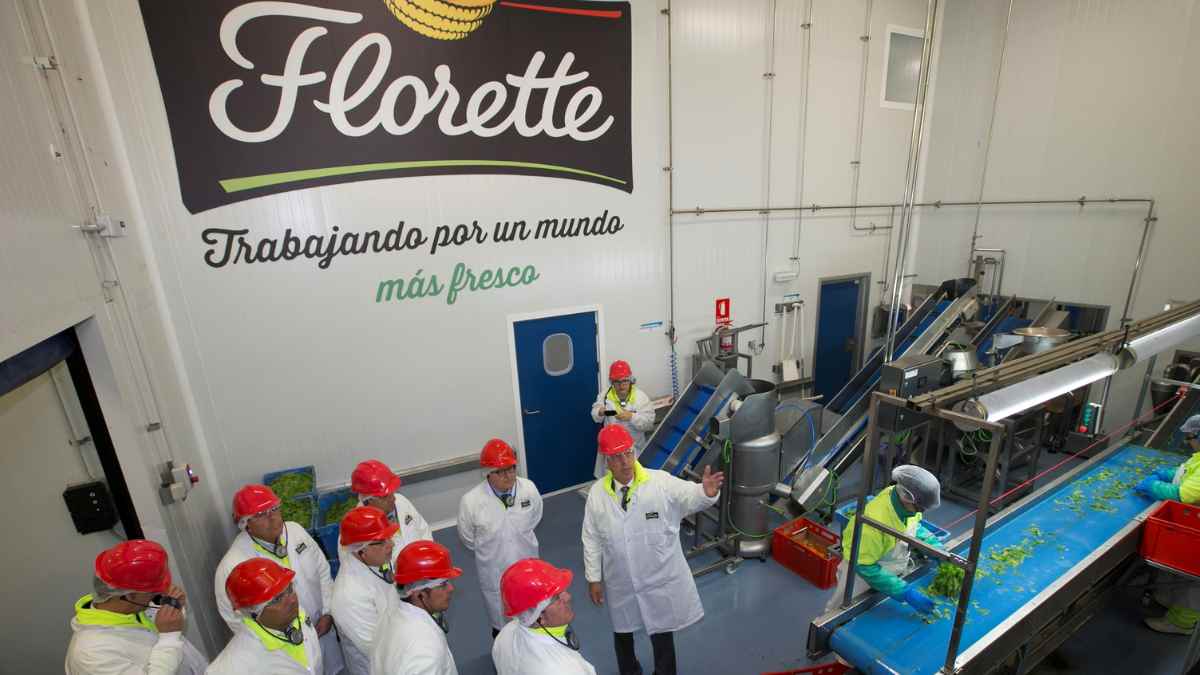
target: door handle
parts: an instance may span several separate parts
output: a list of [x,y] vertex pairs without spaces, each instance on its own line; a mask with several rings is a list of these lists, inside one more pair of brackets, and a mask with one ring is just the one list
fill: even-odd
[[531,410],[523,409],[523,413],[527,415],[534,415],[541,414],[542,410]]

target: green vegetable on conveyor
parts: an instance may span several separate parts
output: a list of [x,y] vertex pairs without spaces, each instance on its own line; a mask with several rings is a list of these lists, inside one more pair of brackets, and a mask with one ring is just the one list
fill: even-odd
[[339,523],[348,512],[358,506],[358,498],[352,495],[345,499],[334,504],[326,511],[322,525],[327,525]]
[[965,576],[964,570],[958,566],[947,563],[943,563],[938,567],[935,577],[928,590],[932,594],[956,599],[960,593],[963,580]]
[[312,522],[312,512],[313,508],[311,499],[283,499],[281,506],[281,512],[284,521],[289,521],[298,523],[306,528],[310,527]]
[[303,472],[293,472],[284,474],[271,481],[268,485],[277,496],[284,500],[298,495],[311,493],[314,487],[314,477],[310,474]]

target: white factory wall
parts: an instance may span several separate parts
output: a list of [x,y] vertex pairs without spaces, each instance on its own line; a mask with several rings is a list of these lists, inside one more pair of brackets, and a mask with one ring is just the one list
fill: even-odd
[[[81,339],[147,535],[168,544],[200,611],[208,602],[208,575],[232,533],[225,507],[237,486],[279,467],[315,464],[322,483],[345,481],[355,461],[373,455],[404,468],[471,453],[489,436],[517,436],[506,333],[509,315],[591,304],[603,307],[602,356],[632,360],[641,386],[656,396],[671,390],[665,333],[637,330],[641,323],[668,318],[666,55],[665,3],[635,2],[633,16],[633,194],[576,182],[507,176],[430,177],[372,181],[280,194],[190,215],[182,203],[162,98],[136,1],[44,3],[52,50],[80,136],[99,211],[128,222],[126,236],[85,244],[70,228],[85,215],[61,210],[75,188],[61,182],[63,169],[44,150],[54,139],[33,80],[43,75],[15,64],[41,48],[13,35],[7,103],[21,107],[22,126],[8,125],[4,171],[4,317],[0,356],[6,357],[82,320]],[[816,1],[798,2],[677,0],[674,4],[675,206],[747,206],[850,202],[865,2]],[[852,233],[848,217],[816,214],[772,216],[763,266],[762,216],[675,218],[675,293],[680,355],[690,355],[694,340],[711,330],[713,297],[732,296],[737,323],[759,320],[767,276],[794,266],[801,278],[789,284],[766,283],[768,302],[796,292],[815,310],[816,278],[866,272],[880,282],[888,235]],[[463,249],[435,258],[422,254],[337,258],[326,271],[306,261],[212,269],[203,263],[205,227],[249,226],[257,236],[279,235],[287,227],[313,232],[372,227],[400,219],[427,227],[478,219],[595,215],[607,208],[627,225],[617,237],[561,242],[526,242],[521,248]],[[922,26],[924,3],[873,3],[859,201],[897,201],[902,189],[911,113],[878,107],[884,25]],[[450,307],[439,300],[376,306],[372,295],[378,279],[447,272],[459,260],[470,266],[535,265],[542,278],[532,286],[465,295]],[[169,458],[195,465],[203,482],[183,506],[160,507],[155,490],[157,465]],[[409,492],[432,521],[452,518],[460,493],[478,477],[467,473],[413,486]],[[197,622],[210,649],[220,637],[219,623]],[[764,374],[775,352],[773,330],[755,374]],[[98,289],[98,278],[120,279],[110,303]],[[886,214],[859,214],[858,225],[885,224]],[[805,53],[811,53],[807,102],[802,96]],[[807,131],[801,144],[802,111],[807,111]],[[815,311],[808,312],[810,350]]]
[[[1099,0],[1066,3],[1020,0],[1014,1],[990,150],[985,162],[985,147],[1008,4],[983,1],[947,3],[943,18],[925,188],[926,199],[976,199],[985,167],[984,200],[1092,197],[1150,197],[1157,200],[1155,221],[1130,315],[1136,319],[1158,312],[1168,299],[1193,299],[1200,295],[1200,247],[1195,216],[1200,206],[1194,180],[1200,169],[1200,84],[1194,75],[1200,63],[1200,3],[1190,0],[1145,3]],[[982,210],[977,246],[1007,250],[1003,293],[1110,305],[1110,328],[1119,325],[1146,214],[1145,205],[1123,206],[995,207]],[[976,212],[971,207],[924,213],[914,269],[926,283],[964,274]],[[1107,428],[1128,422],[1144,368],[1137,367],[1116,378]]]
[[[860,180],[857,203],[893,203],[901,200],[913,113],[878,105],[888,24],[923,30],[926,3],[822,0],[792,2],[701,0],[673,4],[674,209],[850,204],[863,57],[864,20],[870,15]],[[853,232],[848,211],[795,212],[675,215],[676,321],[681,355],[695,352],[694,341],[712,333],[714,298],[731,297],[734,325],[769,321],[765,349],[754,365],[754,376],[767,378],[778,351],[774,304],[795,293],[806,303],[806,371],[811,372],[819,278],[863,273],[871,275],[871,304],[877,304],[891,232]],[[857,228],[888,225],[888,211],[859,211]],[[800,272],[796,280],[777,284],[771,275],[788,269]],[[752,332],[742,339],[762,340],[763,332]]]
[[[182,204],[163,104],[137,4],[126,0],[88,7],[101,49],[101,59],[121,119],[137,121],[120,125],[143,210],[153,255],[165,271],[161,280],[200,417],[224,494],[276,468],[315,464],[319,484],[346,482],[355,462],[375,456],[403,469],[473,453],[490,437],[517,438],[506,321],[509,315],[591,304],[601,305],[606,341],[600,353],[628,357],[649,392],[670,391],[665,333],[638,331],[641,323],[666,318],[664,195],[664,22],[653,6],[637,4],[633,13],[633,194],[579,182],[510,176],[447,176],[368,181],[267,196],[191,215]],[[214,269],[205,264],[201,231],[207,227],[250,227],[253,237],[282,236],[286,228],[309,232],[384,228],[400,219],[429,231],[443,224],[600,215],[606,209],[626,225],[616,236],[460,248],[432,257],[426,251],[336,258],[326,270],[307,260]],[[531,286],[464,294],[451,306],[442,298],[376,305],[375,290],[380,279],[436,275],[445,282],[459,261],[474,269],[533,265],[541,277]],[[453,519],[459,495],[478,477],[471,474],[416,487],[417,503],[431,521]]]

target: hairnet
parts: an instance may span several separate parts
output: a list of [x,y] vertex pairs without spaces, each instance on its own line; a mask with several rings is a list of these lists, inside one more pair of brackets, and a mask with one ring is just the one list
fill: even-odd
[[556,595],[542,601],[535,606],[529,609],[519,613],[514,616],[522,626],[529,627],[534,625],[540,617],[542,613],[548,606],[554,602]]
[[1200,415],[1193,415],[1187,419],[1181,427],[1182,434],[1195,434],[1200,433]]
[[93,603],[100,603],[105,602],[113,598],[120,597],[131,592],[115,588],[110,586],[98,577],[93,576],[93,593],[92,595]]
[[399,591],[402,598],[407,598],[413,594],[422,590],[439,586],[448,580],[447,579],[426,579],[416,582],[399,586]]
[[916,505],[922,511],[937,507],[940,503],[940,483],[934,475],[925,469],[911,464],[906,464],[895,467],[892,472],[892,479],[896,482],[901,495]]

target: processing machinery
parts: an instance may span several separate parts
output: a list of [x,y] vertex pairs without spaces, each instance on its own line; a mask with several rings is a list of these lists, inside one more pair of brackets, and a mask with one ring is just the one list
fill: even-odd
[[[1185,456],[1170,451],[1171,423],[1177,426],[1196,405],[1185,400],[1195,389],[1186,382],[1161,407],[1172,408],[1144,445],[1134,444],[1131,436],[1120,438],[1049,483],[1029,492],[995,514],[991,509],[1008,491],[997,496],[999,462],[1014,438],[1016,418],[1084,385],[1105,381],[1122,368],[1128,368],[1200,334],[1200,302],[1192,302],[1113,331],[1080,338],[1039,352],[1023,355],[934,390],[906,397],[876,390],[870,397],[864,446],[862,489],[856,505],[860,515],[883,463],[880,455],[895,454],[900,446],[886,444],[897,424],[925,424],[930,438],[966,433],[978,434],[983,471],[970,529],[941,550],[866,517],[856,518],[848,557],[854,561],[862,527],[875,527],[904,540],[932,561],[963,569],[961,588],[954,596],[940,598],[934,615],[919,615],[910,607],[872,591],[853,598],[847,589],[839,608],[811,622],[807,648],[812,658],[832,651],[865,673],[1026,673],[1086,622],[1136,560],[1141,523],[1156,506],[1131,488],[1153,469],[1181,464]],[[929,595],[936,566],[924,565],[906,577]]]

